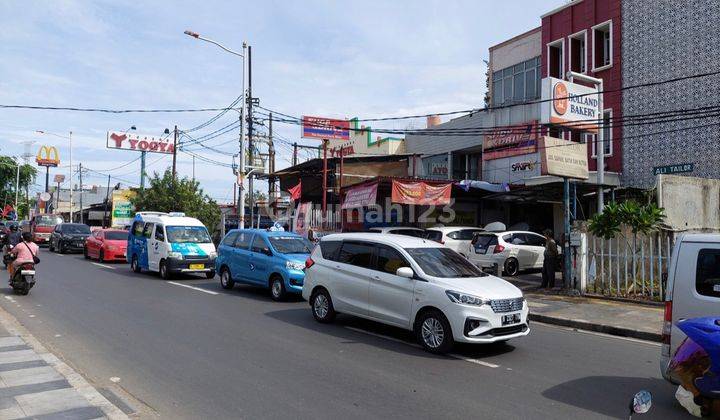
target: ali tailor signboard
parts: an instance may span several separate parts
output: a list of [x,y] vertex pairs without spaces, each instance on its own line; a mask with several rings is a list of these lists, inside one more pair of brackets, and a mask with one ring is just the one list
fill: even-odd
[[483,160],[490,160],[508,157],[533,153],[537,150],[538,129],[537,121],[531,121],[531,122],[504,127],[496,129],[486,135],[483,140]]
[[311,138],[323,140],[350,140],[350,121],[348,120],[334,119],[322,117],[306,116],[302,116],[302,138]]
[[686,173],[693,172],[694,168],[694,163],[686,163],[684,164],[678,164],[662,166],[657,166],[653,168],[653,174],[656,175],[665,174],[669,174]]
[[597,88],[582,85],[555,78],[549,77],[542,80],[541,90],[542,94],[541,111],[541,124],[560,124],[572,129],[593,132],[597,132],[598,120],[602,118]]
[[584,179],[588,179],[588,169],[587,146],[586,144],[569,141],[548,136],[540,137],[539,146],[541,150],[540,154],[541,158],[541,174],[561,177],[565,178]]
[[110,131],[107,134],[107,148],[127,150],[156,153],[173,154],[174,150],[174,138],[157,137],[148,135],[120,132]]

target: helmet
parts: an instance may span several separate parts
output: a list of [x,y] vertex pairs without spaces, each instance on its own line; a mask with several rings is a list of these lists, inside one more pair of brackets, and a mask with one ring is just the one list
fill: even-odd
[[12,224],[12,226],[11,224],[9,228],[11,232],[12,230],[13,232],[18,230],[18,226],[16,224]]

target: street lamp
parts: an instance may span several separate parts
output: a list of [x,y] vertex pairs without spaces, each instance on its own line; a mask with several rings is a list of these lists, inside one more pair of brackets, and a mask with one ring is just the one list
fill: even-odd
[[240,115],[240,159],[240,165],[239,172],[243,181],[239,186],[240,188],[238,210],[238,216],[239,220],[238,225],[240,229],[244,228],[245,205],[244,204],[245,193],[244,182],[245,172],[244,143],[244,126],[245,104],[246,100],[245,95],[245,60],[247,44],[244,42],[242,43],[243,53],[239,53],[233,50],[228,48],[217,42],[201,36],[197,33],[187,29],[184,33],[189,36],[212,44],[227,52],[242,58],[242,68],[241,85],[242,97]]
[[[41,130],[36,130],[36,133],[47,135],[51,135],[60,138],[69,140],[69,171],[70,193],[69,203],[70,211],[69,209],[70,217],[70,221],[73,222],[73,194],[74,190],[72,180],[72,131],[69,132],[69,136],[65,136],[54,133]],[[58,193],[59,196],[59,190]]]

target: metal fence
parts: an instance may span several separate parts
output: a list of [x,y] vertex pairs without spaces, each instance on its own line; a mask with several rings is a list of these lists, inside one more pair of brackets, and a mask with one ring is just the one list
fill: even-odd
[[650,235],[638,235],[635,241],[631,232],[608,240],[588,234],[588,279],[586,292],[616,297],[627,297],[644,298],[654,300],[663,300],[665,296],[665,281],[671,254],[675,239],[672,232],[661,231]]

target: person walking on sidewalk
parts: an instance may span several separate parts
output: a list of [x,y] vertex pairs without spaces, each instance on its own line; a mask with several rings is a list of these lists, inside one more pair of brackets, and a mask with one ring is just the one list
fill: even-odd
[[555,270],[557,265],[558,253],[557,245],[553,237],[553,232],[548,229],[543,232],[546,240],[542,273],[542,279],[541,288],[553,288],[555,285]]

